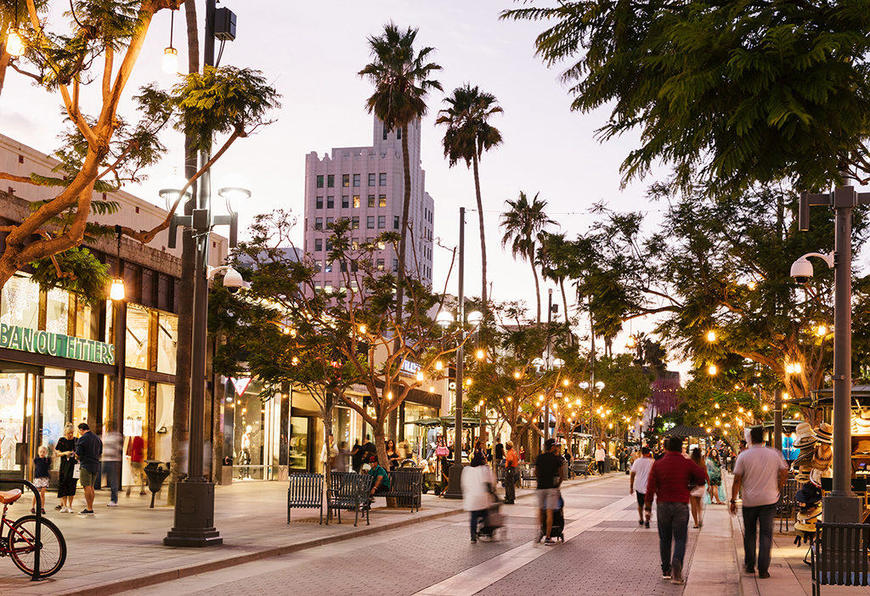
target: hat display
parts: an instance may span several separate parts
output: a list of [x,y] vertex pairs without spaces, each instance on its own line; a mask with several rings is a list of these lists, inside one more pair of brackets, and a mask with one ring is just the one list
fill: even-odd
[[793,467],[798,468],[805,465],[810,467],[815,456],[815,451],[810,449],[804,450],[802,449],[799,453],[798,457],[793,462]]
[[794,524],[794,528],[796,531],[813,533],[817,531],[816,530],[815,522],[809,523],[801,521],[796,521]]
[[805,482],[795,494],[795,501],[799,503],[803,503],[807,505],[813,505],[821,501],[822,497],[822,492],[821,487],[811,482]]
[[859,455],[870,455],[870,440],[864,439],[860,439],[857,444],[854,451],[854,454]]
[[830,445],[832,442],[832,434],[833,430],[831,425],[826,422],[822,422],[816,430],[815,433],[817,438],[819,442],[824,443]]
[[795,446],[803,440],[809,438],[815,440],[815,435],[810,424],[806,422],[800,422],[795,428]]

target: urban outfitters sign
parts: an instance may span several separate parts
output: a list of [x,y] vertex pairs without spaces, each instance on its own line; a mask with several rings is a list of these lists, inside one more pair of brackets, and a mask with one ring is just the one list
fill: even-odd
[[115,349],[114,345],[98,341],[70,336],[0,323],[0,348],[5,348],[100,364],[115,365]]

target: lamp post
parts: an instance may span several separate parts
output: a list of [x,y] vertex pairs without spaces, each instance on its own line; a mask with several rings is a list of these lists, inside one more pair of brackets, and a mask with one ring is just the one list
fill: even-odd
[[[857,206],[870,204],[870,192],[857,193],[852,185],[838,186],[832,193],[802,193],[799,204],[799,229],[805,231],[809,229],[809,207],[815,205],[824,205],[833,208],[835,213],[835,246],[833,255],[834,281],[834,351],[833,394],[833,489],[824,499],[825,520],[837,522],[859,522],[861,502],[851,491],[851,332],[851,271],[852,251],[851,238],[853,209]],[[807,261],[805,255],[793,264],[791,274],[797,279],[805,277],[802,265]],[[831,265],[826,255],[811,254],[824,258]],[[810,264],[808,275],[812,275],[812,268]]]

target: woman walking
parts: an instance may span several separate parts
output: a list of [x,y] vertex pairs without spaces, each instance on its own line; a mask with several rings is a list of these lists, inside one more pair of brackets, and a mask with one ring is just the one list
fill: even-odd
[[[702,500],[706,491],[705,485],[701,484],[692,488],[690,492],[690,508],[693,521],[693,528],[701,528],[703,523],[702,516]],[[700,448],[696,447],[692,451],[690,459],[704,471],[707,483],[709,483]]]
[[58,486],[58,496],[61,502],[56,508],[62,513],[73,513],[72,505],[76,490],[77,478],[74,477],[74,470],[76,466],[74,428],[73,423],[67,423],[64,428],[63,436],[56,442],[55,453],[61,457],[59,469]]
[[470,466],[463,469],[461,476],[461,484],[463,499],[463,508],[470,513],[470,532],[472,544],[477,542],[479,525],[485,520],[492,499],[491,495],[494,491],[495,479],[490,467],[486,465],[486,457],[478,451],[473,457]]
[[717,455],[715,451],[709,451],[707,455],[706,464],[706,468],[708,476],[708,493],[710,498],[710,502],[714,504],[724,504],[720,498],[721,474],[721,467],[718,461]]

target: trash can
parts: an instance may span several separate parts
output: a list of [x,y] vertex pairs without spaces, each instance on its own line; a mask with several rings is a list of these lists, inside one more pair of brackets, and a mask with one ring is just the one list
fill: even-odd
[[170,475],[170,463],[152,460],[148,460],[145,465],[144,472],[148,481],[148,485],[149,489],[152,493],[150,508],[154,508],[156,493],[160,491],[165,480]]
[[233,459],[227,456],[223,459],[221,468],[220,481],[221,486],[227,486],[232,484],[233,476]]

